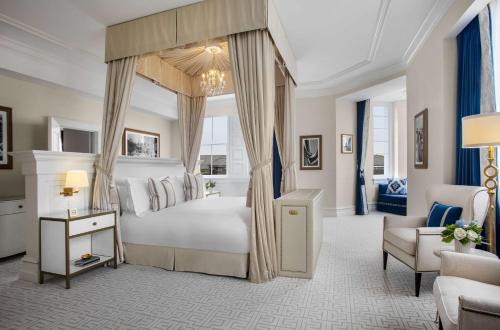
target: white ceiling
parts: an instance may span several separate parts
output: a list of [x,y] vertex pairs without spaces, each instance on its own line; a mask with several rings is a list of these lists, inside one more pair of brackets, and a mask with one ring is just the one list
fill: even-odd
[[393,102],[407,99],[406,98],[406,76],[402,76],[397,78],[393,79],[359,90],[341,97],[343,99],[351,100],[356,102],[369,99],[378,102]]
[[[298,63],[298,83],[301,90],[317,90],[332,94],[352,89],[356,84],[361,85],[402,71],[419,45],[454,0],[372,0],[368,1],[342,0],[273,0]],[[16,38],[24,34],[23,40],[31,45],[40,43],[40,47],[56,47],[67,53],[78,53],[83,57],[102,63],[104,56],[105,26],[200,1],[198,0],[0,0],[0,37]]]

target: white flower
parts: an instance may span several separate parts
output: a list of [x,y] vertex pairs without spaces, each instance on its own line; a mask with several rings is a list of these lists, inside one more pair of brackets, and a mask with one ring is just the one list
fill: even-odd
[[479,235],[475,232],[472,230],[468,230],[467,233],[468,238],[472,241],[476,241],[478,239]]
[[460,228],[456,228],[454,231],[454,238],[460,241],[465,238],[467,237],[467,233],[464,229]]

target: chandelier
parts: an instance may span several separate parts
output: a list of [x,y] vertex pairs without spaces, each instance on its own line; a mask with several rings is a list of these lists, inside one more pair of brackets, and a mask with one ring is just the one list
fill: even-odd
[[226,84],[224,77],[224,73],[217,69],[215,62],[215,56],[220,53],[221,53],[222,49],[218,46],[210,46],[205,48],[205,51],[212,55],[211,64],[209,70],[201,75],[200,87],[203,93],[207,96],[215,96],[220,95],[223,91]]

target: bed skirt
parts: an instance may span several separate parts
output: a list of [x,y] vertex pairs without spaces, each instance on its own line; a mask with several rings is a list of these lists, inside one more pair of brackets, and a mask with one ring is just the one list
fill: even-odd
[[248,270],[248,263],[249,255],[245,254],[189,249],[127,243],[124,242],[125,262],[131,264],[157,267],[170,270],[203,273],[214,275],[219,275],[243,278],[247,278]]

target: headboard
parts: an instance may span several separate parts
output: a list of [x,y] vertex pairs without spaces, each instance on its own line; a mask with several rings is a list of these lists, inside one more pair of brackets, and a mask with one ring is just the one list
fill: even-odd
[[118,156],[114,173],[114,179],[119,179],[125,177],[145,178],[152,177],[177,176],[182,177],[185,170],[182,161],[176,159],[162,158],[137,158]]

